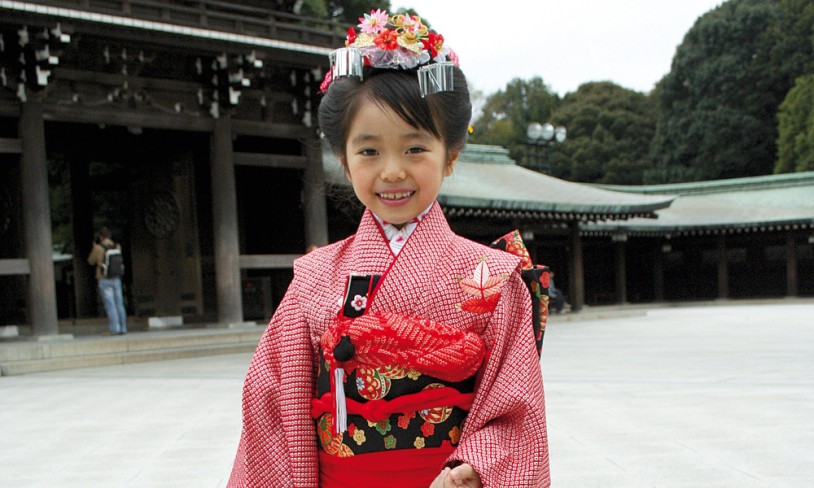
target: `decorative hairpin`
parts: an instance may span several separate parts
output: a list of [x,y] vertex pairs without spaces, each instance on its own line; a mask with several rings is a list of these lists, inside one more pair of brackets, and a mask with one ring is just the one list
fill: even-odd
[[429,30],[421,21],[420,17],[407,14],[398,14],[388,17],[386,10],[375,9],[359,18],[359,34],[352,26],[348,31],[345,48],[337,49],[330,54],[331,67],[319,88],[324,94],[334,79],[351,76],[363,79],[362,70],[363,66],[370,66],[376,68],[409,70],[418,67],[418,79],[422,97],[434,93],[453,90],[453,66],[458,66],[458,57],[450,48],[445,45],[443,36]]

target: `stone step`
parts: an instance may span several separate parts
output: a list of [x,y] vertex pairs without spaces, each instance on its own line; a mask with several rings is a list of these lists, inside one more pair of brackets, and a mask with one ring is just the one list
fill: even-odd
[[265,327],[257,326],[243,326],[232,329],[204,329],[134,332],[121,336],[100,336],[45,340],[28,339],[0,342],[0,376],[5,376],[66,369],[185,358],[211,355],[250,352],[254,350]]

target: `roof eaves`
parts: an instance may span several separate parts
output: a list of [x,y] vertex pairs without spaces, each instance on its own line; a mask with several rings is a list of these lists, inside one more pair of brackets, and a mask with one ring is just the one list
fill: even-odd
[[634,186],[622,185],[610,185],[596,184],[591,186],[609,190],[628,193],[647,194],[668,194],[681,195],[755,190],[807,186],[814,186],[814,171],[806,172],[780,174],[707,181],[652,185],[638,185]]
[[217,41],[312,54],[327,56],[333,49],[298,43],[233,33],[195,27],[189,27],[160,22],[130,18],[116,15],[104,14],[61,7],[43,5],[27,2],[4,0],[0,0],[0,10],[4,9],[27,13],[31,13],[93,23],[153,31]]
[[623,224],[610,224],[598,222],[590,224],[580,231],[586,235],[608,235],[612,233],[621,231],[630,235],[649,236],[670,235],[674,236],[681,235],[729,234],[755,232],[769,232],[814,229],[814,218],[806,218],[802,219],[793,219],[768,221],[740,222],[717,224],[687,225],[659,225],[656,221],[652,225],[642,224],[627,225]]

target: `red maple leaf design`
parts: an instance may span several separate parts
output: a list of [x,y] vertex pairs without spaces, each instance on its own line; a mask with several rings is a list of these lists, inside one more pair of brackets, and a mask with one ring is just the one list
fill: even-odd
[[462,278],[459,283],[464,292],[470,295],[483,298],[499,293],[500,289],[505,281],[501,276],[491,276],[489,270],[488,266],[485,260],[481,260],[474,269],[472,278]]
[[488,313],[494,310],[500,297],[500,294],[494,294],[486,298],[482,298],[478,297],[469,299],[465,301],[461,304],[461,309],[468,312],[480,314]]
[[473,298],[468,299],[461,304],[461,309],[473,313],[487,313],[493,311],[500,297],[500,291],[505,281],[504,277],[498,276],[491,276],[485,259],[481,259],[474,269],[473,274],[471,278],[464,278],[459,281],[460,286],[465,293],[472,296]]

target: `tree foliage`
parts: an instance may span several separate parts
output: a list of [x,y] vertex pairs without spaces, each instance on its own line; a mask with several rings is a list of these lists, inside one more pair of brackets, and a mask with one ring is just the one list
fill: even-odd
[[796,77],[811,70],[811,35],[812,17],[810,0],[730,0],[698,19],[677,49],[670,73],[659,82],[656,89],[659,117],[649,153],[656,167],[646,173],[645,182],[691,181],[768,174],[774,169],[777,136],[776,119],[777,109]]
[[371,11],[371,9],[381,9],[390,11],[390,0],[377,1],[369,0],[304,0],[300,9],[300,13],[306,16],[319,18],[332,19],[342,24],[352,26],[356,26],[359,22],[358,18],[362,15]]
[[775,172],[780,173],[800,171],[814,171],[814,74],[805,76],[799,77],[781,105],[778,114],[778,159]]
[[487,97],[480,116],[473,126],[475,130],[471,139],[473,143],[498,145],[508,148],[512,158],[523,162],[527,156],[526,131],[529,122],[547,122],[553,110],[559,102],[559,98],[538,76],[530,80],[514,79],[507,84],[506,88]]
[[806,74],[814,74],[814,3],[810,0],[780,0],[780,5],[782,14],[778,21],[772,24],[767,35],[768,41],[764,47],[766,51],[763,56],[768,58],[770,64],[778,74],[783,86],[792,87],[799,76]]
[[[541,156],[550,167],[553,176],[581,182],[597,182],[623,184],[641,183],[644,170],[648,167],[647,150],[654,131],[656,116],[654,101],[643,94],[623,88],[611,82],[594,82],[583,84],[576,92],[567,94],[562,100],[546,86],[540,77],[529,80],[514,79],[502,90],[487,97],[481,116],[475,124],[475,132],[470,142],[503,146],[509,149],[511,157],[523,165],[531,166],[533,161]],[[537,155],[535,146],[529,146],[526,131],[530,122],[549,122],[567,127],[568,136],[564,144],[552,144]]]
[[627,89],[610,82],[592,82],[581,85],[576,92],[567,94],[559,107],[552,116],[552,120],[567,127],[568,137],[565,143],[553,149],[556,153],[553,175],[574,181],[622,184],[642,184],[644,171],[649,167],[648,148],[654,132],[656,118],[655,101],[642,93]]

